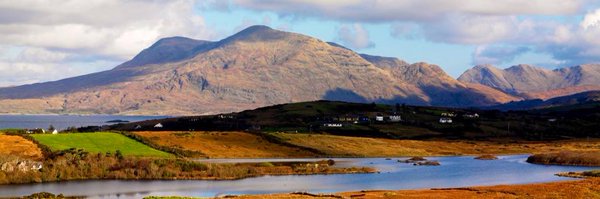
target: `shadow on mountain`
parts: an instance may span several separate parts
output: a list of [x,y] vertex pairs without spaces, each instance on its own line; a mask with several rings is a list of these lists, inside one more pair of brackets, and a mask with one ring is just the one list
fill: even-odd
[[427,86],[422,88],[426,95],[430,97],[428,101],[415,95],[403,96],[396,96],[392,98],[382,98],[373,100],[369,100],[366,98],[351,90],[341,88],[337,88],[326,92],[322,99],[333,101],[338,101],[362,103],[368,103],[372,102],[384,104],[406,103],[411,105],[430,106],[463,107],[479,107],[488,104],[494,104],[495,102],[483,94],[464,89],[443,87]]
[[487,104],[495,104],[496,102],[489,98],[489,97],[482,93],[475,92],[471,90],[462,88],[437,87],[435,86],[425,86],[421,88],[430,98],[429,104],[435,106],[460,107],[477,107],[484,106]]
[[353,91],[348,89],[339,88],[335,88],[337,89],[327,91],[323,96],[322,99],[332,101],[342,101],[347,102],[362,103],[366,103],[370,101]]
[[327,91],[322,98],[323,100],[336,101],[350,102],[359,103],[368,103],[372,102],[385,104],[404,103],[414,105],[428,105],[429,103],[422,99],[416,96],[407,96],[409,97],[396,96],[392,98],[386,99],[387,98],[382,98],[374,100],[369,100],[357,93],[351,90],[342,88],[335,88],[337,89]]

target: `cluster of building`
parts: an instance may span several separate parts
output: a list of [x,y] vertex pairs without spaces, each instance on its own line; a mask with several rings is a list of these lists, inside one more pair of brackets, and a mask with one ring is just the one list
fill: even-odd
[[371,115],[374,115],[370,117],[365,114],[364,115],[352,114],[343,115],[325,118],[323,125],[324,127],[335,128],[339,128],[344,126],[344,124],[369,124],[373,122],[378,123],[386,123],[401,122],[402,120],[401,115],[395,113],[389,114],[377,113]]
[[[444,124],[449,124],[453,123],[452,117],[453,119],[459,115],[455,113],[447,113],[445,112],[440,114],[439,123]],[[479,114],[475,113],[466,113],[461,115],[464,118],[471,119],[475,119],[479,118]]]
[[28,134],[44,134],[46,133],[57,134],[60,132],[56,129],[54,129],[50,131],[46,131],[45,129],[41,128],[38,128],[34,129],[25,129],[25,132]]

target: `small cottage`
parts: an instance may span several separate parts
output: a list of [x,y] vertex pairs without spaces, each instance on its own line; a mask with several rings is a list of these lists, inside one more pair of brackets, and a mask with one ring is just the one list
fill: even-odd
[[375,120],[379,122],[383,122],[384,120],[384,116],[382,115],[377,115],[375,118]]
[[163,125],[160,123],[159,123],[155,125],[154,128],[163,128]]
[[54,129],[52,132],[52,134],[58,134],[58,130]]

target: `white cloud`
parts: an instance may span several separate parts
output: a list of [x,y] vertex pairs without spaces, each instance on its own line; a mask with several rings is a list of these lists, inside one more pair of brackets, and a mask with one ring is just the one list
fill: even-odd
[[[417,21],[438,20],[450,13],[454,13],[484,15],[500,15],[504,16],[515,15],[527,15],[531,14],[554,15],[574,14],[580,9],[585,0],[572,0],[568,1],[560,0],[529,0],[525,1],[519,0],[446,0],[442,1],[438,0],[330,0],[326,1],[320,0],[290,0],[286,1],[276,0],[231,0],[232,5],[224,6],[228,8],[234,6],[255,10],[264,11],[272,11],[284,16],[294,15],[297,17],[305,17],[307,16],[356,22],[381,22],[404,21]],[[222,2],[213,7],[224,7]]]
[[203,18],[194,14],[193,7],[193,1],[189,0],[159,1],[124,1],[110,0],[102,1],[98,0],[86,1],[44,1],[22,0],[22,1],[0,2],[0,13],[20,13],[25,16],[8,19],[9,15],[0,20],[0,43],[14,45],[20,45],[77,51],[114,57],[118,59],[126,59],[131,57],[160,38],[174,35],[185,36],[202,39],[210,39],[215,36],[205,25]]
[[473,64],[477,65],[482,64],[500,64],[510,62],[514,60],[518,56],[531,50],[527,47],[521,46],[478,46],[473,54]]
[[363,26],[359,24],[354,24],[352,25],[344,25],[339,28],[337,32],[337,40],[341,42],[345,46],[355,49],[361,49],[374,47],[376,45],[370,41],[369,34],[367,30]]
[[600,9],[599,9],[585,15],[583,20],[580,24],[580,25],[583,29],[587,29],[596,27],[600,26]]
[[[504,46],[528,46],[532,52],[551,55],[554,61],[570,64],[577,64],[600,61],[600,8],[585,14],[587,10],[600,6],[597,1],[589,0],[464,0],[333,0],[326,1],[317,0],[229,0],[229,5],[220,1],[219,6],[229,9],[239,8],[258,11],[276,12],[282,18],[294,18],[298,19],[311,18],[330,20],[346,23],[374,24],[381,23],[391,24],[390,34],[395,37],[405,39],[423,39],[434,42],[466,45],[487,46],[483,52],[489,52],[491,47]],[[492,57],[478,55],[473,61],[478,63],[486,61],[494,63],[505,62]],[[584,17],[580,24],[572,24],[575,17]],[[339,35],[344,35],[346,31],[341,31]],[[512,56],[504,56],[512,60]],[[555,17],[562,18],[557,21]],[[360,46],[365,46],[363,41]]]
[[[1,52],[0,75],[1,85],[14,85],[20,83],[28,83],[52,80],[96,71],[86,69],[104,70],[115,66],[120,62],[127,60],[162,37],[183,36],[199,39],[215,39],[217,34],[205,25],[204,18],[194,11],[194,0],[165,0],[147,1],[91,0],[82,1],[62,0],[50,1],[20,0],[18,1],[0,1],[0,45],[9,47],[11,52]],[[18,52],[19,56],[14,56],[14,52]],[[98,64],[108,64],[103,67]]]
[[21,52],[17,58],[17,60],[25,62],[46,63],[53,63],[62,61],[66,59],[69,55],[68,53],[51,51],[41,48],[27,48],[22,51]]
[[485,44],[495,42],[513,36],[518,24],[516,17],[506,16],[471,15],[457,15],[448,16],[448,19],[427,23],[423,23],[422,27],[425,37],[433,41],[452,43],[469,44]]

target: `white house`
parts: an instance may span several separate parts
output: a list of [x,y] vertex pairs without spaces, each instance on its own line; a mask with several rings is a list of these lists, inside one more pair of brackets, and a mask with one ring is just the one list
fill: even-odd
[[163,128],[163,125],[160,123],[159,123],[155,125],[154,128]]
[[390,121],[393,122],[397,122],[401,121],[401,116],[399,115],[390,115],[389,118]]
[[375,119],[376,121],[380,122],[384,121],[384,116],[378,115],[377,115]]
[[445,124],[446,123],[451,123],[453,122],[451,118],[443,117],[439,119],[439,123]]
[[52,132],[52,134],[58,134],[58,130],[54,129]]

